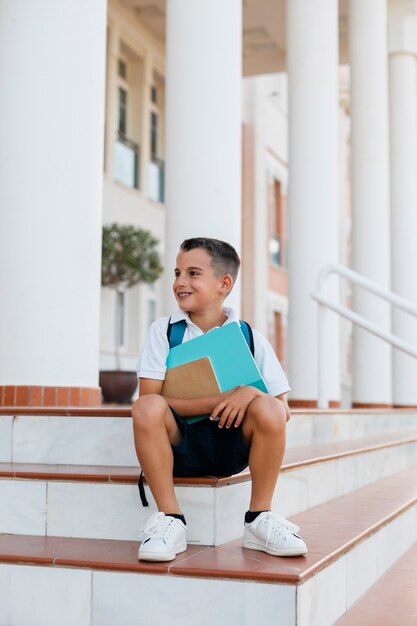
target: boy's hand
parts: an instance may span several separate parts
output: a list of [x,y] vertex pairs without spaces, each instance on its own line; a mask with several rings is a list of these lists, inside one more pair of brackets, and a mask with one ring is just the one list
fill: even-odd
[[257,397],[263,395],[262,392],[254,387],[248,386],[242,386],[228,393],[228,396],[215,406],[209,418],[212,420],[219,419],[219,428],[227,427],[225,428],[230,428],[234,422],[235,427],[239,426],[247,410],[250,403]]

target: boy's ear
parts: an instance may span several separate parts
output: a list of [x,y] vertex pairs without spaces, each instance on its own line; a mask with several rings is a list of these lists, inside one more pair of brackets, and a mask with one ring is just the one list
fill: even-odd
[[227,274],[222,277],[221,288],[222,291],[227,294],[232,290],[234,282],[232,277],[230,276],[232,275]]

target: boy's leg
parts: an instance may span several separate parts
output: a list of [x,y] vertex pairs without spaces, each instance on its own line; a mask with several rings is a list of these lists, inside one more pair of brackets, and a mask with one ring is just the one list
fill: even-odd
[[136,452],[142,469],[155,500],[159,511],[166,513],[182,514],[176,499],[173,482],[173,454],[171,445],[178,445],[181,440],[181,433],[167,403],[163,397],[155,394],[149,394],[138,398],[132,408],[134,436]]
[[252,480],[252,488],[250,506],[251,511],[271,510],[272,500],[285,450],[286,432],[286,415],[284,405],[273,397],[261,396],[251,402],[242,424],[242,433],[245,443],[250,446],[249,463]]
[[250,446],[249,457],[249,464],[252,480],[252,489],[250,505],[250,513],[246,515],[242,544],[244,548],[263,551],[276,556],[296,556],[306,554],[307,548],[301,537],[297,533],[299,528],[278,514],[271,512],[272,500],[285,449],[286,421],[286,414],[283,404],[274,398],[263,396],[255,399],[249,406],[242,425],[242,434],[245,442]]

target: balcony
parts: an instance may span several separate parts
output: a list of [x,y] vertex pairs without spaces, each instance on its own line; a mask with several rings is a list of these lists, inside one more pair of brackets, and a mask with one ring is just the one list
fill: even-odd
[[115,174],[115,179],[124,185],[131,188],[138,189],[139,185],[139,146],[119,133],[118,141],[116,141],[115,148],[115,160],[114,164]]
[[152,200],[163,203],[165,197],[164,190],[165,184],[164,161],[153,156],[148,165],[148,197]]

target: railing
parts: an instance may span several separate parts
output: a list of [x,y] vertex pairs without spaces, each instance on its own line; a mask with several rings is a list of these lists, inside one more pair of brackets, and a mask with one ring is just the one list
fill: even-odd
[[148,195],[150,199],[163,203],[164,201],[165,176],[164,167],[164,161],[161,160],[153,156],[148,165]]
[[125,185],[129,187],[137,189],[139,186],[139,146],[119,133],[119,135],[115,145],[115,179]]
[[417,305],[380,286],[376,283],[342,265],[329,265],[322,269],[318,278],[317,292],[310,295],[319,304],[318,315],[318,408],[328,408],[328,395],[326,391],[326,363],[327,345],[326,322],[326,308],[348,319],[358,326],[377,336],[393,346],[417,359],[417,348],[394,335],[385,331],[365,318],[346,307],[333,302],[326,297],[325,290],[325,281],[332,274],[336,274],[347,279],[356,285],[376,295],[412,315],[417,317]]

